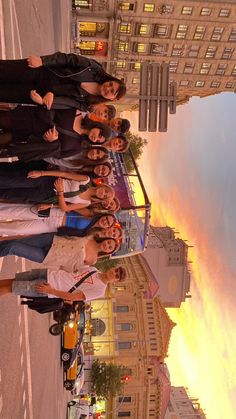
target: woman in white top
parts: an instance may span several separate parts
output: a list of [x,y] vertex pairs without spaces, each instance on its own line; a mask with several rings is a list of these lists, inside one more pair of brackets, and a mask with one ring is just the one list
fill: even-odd
[[[65,212],[76,211],[87,207],[94,202],[101,202],[114,199],[114,191],[109,185],[99,185],[95,187],[89,187],[87,190],[80,192],[80,183],[78,182],[70,181],[73,183],[67,183],[65,179],[57,178],[54,185],[56,190],[56,195],[47,203],[38,204],[38,210],[50,209],[50,216],[40,218],[37,211],[37,208],[29,204],[18,204],[0,203],[0,231],[0,235],[4,235],[35,234],[54,232],[60,227],[65,225],[66,219]],[[74,194],[74,196],[66,196],[66,195],[70,185],[70,193]],[[6,221],[10,219],[14,221]]]

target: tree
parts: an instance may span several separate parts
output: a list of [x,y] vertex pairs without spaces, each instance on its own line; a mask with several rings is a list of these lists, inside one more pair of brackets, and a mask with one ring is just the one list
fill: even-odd
[[[142,138],[138,135],[134,134],[129,131],[130,132],[126,133],[126,137],[130,140],[130,149],[134,157],[135,161],[137,161],[141,156],[142,155],[144,146],[147,145],[147,140]],[[131,173],[134,169],[132,161],[128,152],[124,154],[124,158],[128,174],[129,173]]]
[[95,266],[99,271],[104,272],[105,272],[110,269],[117,266],[123,260],[119,259],[115,259],[105,258],[98,260],[98,261]]
[[126,370],[126,366],[109,363],[102,362],[97,359],[93,361],[91,372],[91,379],[94,389],[96,396],[107,399],[114,397],[118,394],[120,394],[124,384],[125,380],[123,379],[125,375]]

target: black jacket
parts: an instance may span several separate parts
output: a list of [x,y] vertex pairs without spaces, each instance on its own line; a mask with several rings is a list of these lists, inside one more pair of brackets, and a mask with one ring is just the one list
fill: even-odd
[[72,81],[75,88],[71,89],[71,84],[65,84],[64,87],[66,94],[55,97],[53,108],[64,108],[75,107],[80,109],[86,111],[89,105],[96,103],[106,102],[108,100],[100,96],[96,96],[89,93],[80,87],[80,83],[85,82],[95,82],[101,84],[107,81],[114,80],[118,80],[105,72],[101,65],[96,61],[80,55],[57,52],[51,55],[42,56],[43,66],[47,68],[51,72],[58,77],[62,79],[62,85],[63,83],[63,79]]

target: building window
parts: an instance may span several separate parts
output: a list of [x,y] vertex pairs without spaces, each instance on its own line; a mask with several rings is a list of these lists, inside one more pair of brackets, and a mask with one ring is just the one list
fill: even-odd
[[158,7],[158,10],[160,14],[168,13],[172,13],[174,9],[173,5],[168,5],[164,4],[166,5],[162,5]]
[[82,7],[85,8],[89,8],[90,5],[89,2],[90,4],[89,0],[77,0],[76,2],[76,6]]
[[132,347],[132,346],[131,342],[126,341],[124,342],[118,342],[118,349],[131,349]]
[[195,86],[198,87],[204,87],[205,83],[204,81],[196,81]]
[[154,31],[154,35],[155,37],[164,38],[168,36],[168,25],[156,24],[155,27]]
[[131,403],[131,396],[120,396],[118,399],[119,403],[124,403],[122,402],[127,403]]
[[224,50],[223,54],[222,55],[222,59],[231,59],[232,57],[233,51],[234,53],[234,48],[227,48],[227,46]]
[[129,331],[133,330],[133,325],[130,323],[118,323],[117,326],[117,330],[122,331]]
[[131,417],[131,412],[129,411],[121,411],[119,412],[118,413],[118,417],[126,417],[124,418],[128,417]]
[[182,8],[181,14],[186,15],[191,15],[193,10],[193,7],[185,6]]
[[205,31],[205,26],[203,26],[197,25],[195,31],[194,36],[194,40],[199,40],[203,39]]
[[220,27],[215,27],[212,34],[211,39],[211,40],[216,41],[220,41],[224,30],[224,28]]
[[134,77],[133,79],[132,77],[132,84],[138,84],[139,82],[139,78]]
[[194,64],[192,63],[186,63],[184,69],[184,73],[186,74],[190,74],[192,73],[194,68]]
[[163,45],[162,43],[162,45],[155,43],[157,44],[151,44],[151,54],[158,55],[165,55],[167,47],[169,46],[165,44]]
[[147,50],[148,44],[140,43],[135,43],[135,52],[140,53],[145,53]]
[[141,65],[141,63],[140,62],[136,62],[132,64],[132,69],[136,71],[140,71]]
[[188,52],[188,57],[193,58],[199,57],[198,56],[198,55],[200,47],[197,45],[191,45]]
[[178,62],[176,61],[170,61],[169,66],[169,71],[173,73],[176,72],[178,66]]
[[154,12],[154,9],[155,7],[153,3],[145,3],[144,6],[143,11],[146,12]]
[[210,16],[211,14],[212,9],[207,7],[203,7],[201,10],[200,15],[203,16]]
[[212,88],[219,88],[220,86],[220,82],[216,81],[212,81],[211,85],[209,86]]
[[227,82],[225,87],[229,89],[233,89],[234,87],[234,83],[232,82]]
[[119,5],[119,10],[125,11],[129,11],[134,10],[134,3],[124,2],[120,2]]
[[217,69],[215,74],[218,75],[224,75],[225,71],[227,67],[227,64],[224,64],[222,63],[218,65]]
[[185,38],[187,33],[188,27],[189,26],[185,25],[179,24],[181,25],[178,25],[177,33],[176,34],[176,38],[179,39],[183,39]]
[[137,28],[136,30],[138,35],[144,36],[149,34],[150,33],[151,25],[145,24],[139,24],[138,23]]
[[129,307],[127,306],[116,306],[116,312],[129,312]]
[[181,80],[179,84],[181,87],[188,87],[189,85],[189,80]]
[[234,30],[233,28],[229,37],[229,41],[234,42],[236,42],[236,27]]
[[117,49],[118,49],[118,51],[124,52],[128,52],[128,42],[119,41]]
[[116,68],[124,69],[126,66],[126,62],[124,61],[117,61],[116,64]]
[[118,29],[120,33],[130,33],[131,31],[131,24],[126,22],[123,22],[119,25],[119,29]]
[[208,74],[211,67],[211,64],[209,63],[203,63],[200,70],[200,74]]
[[235,64],[232,71],[232,75],[234,75],[235,77],[236,73],[236,64]]
[[230,13],[230,10],[228,9],[221,9],[219,13],[219,17],[229,17]]
[[207,49],[205,56],[205,58],[214,58],[217,50],[217,47],[213,46],[209,46]]

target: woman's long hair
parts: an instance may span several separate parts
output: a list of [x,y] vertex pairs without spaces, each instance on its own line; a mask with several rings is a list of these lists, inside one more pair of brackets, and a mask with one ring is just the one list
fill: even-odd
[[[106,124],[102,122],[98,121],[94,121],[87,116],[81,120],[81,127],[90,130],[96,128],[100,129],[100,131],[101,135],[105,138],[103,142],[99,143],[102,144],[111,137],[112,133],[112,131],[110,127]],[[94,144],[89,138],[88,139],[91,144]],[[99,144],[98,141],[96,144]]]
[[[57,231],[57,235],[67,236],[71,236],[84,237],[93,234],[103,229],[100,227],[95,227],[95,225],[101,218],[102,217],[107,217],[109,216],[113,218],[113,222],[111,226],[109,227],[112,227],[117,221],[116,216],[115,218],[114,214],[108,213],[105,213],[101,214],[97,214],[92,217],[90,222],[88,226],[84,228],[80,229],[79,229],[72,227],[65,226],[59,227]],[[87,217],[82,217],[85,218]]]
[[[82,151],[80,155],[81,157],[71,160],[70,161],[71,164],[76,167],[77,166],[82,166],[89,165],[94,166],[98,164],[102,164],[108,161],[109,156],[109,152],[107,149],[107,148],[100,146],[91,146]],[[101,158],[96,160],[91,160],[88,156],[89,151],[93,149],[94,150],[104,151],[104,157]]]
[[117,252],[119,249],[121,244],[115,239],[114,238],[104,237],[94,237],[95,242],[97,243],[101,243],[106,240],[110,240],[114,241],[116,245],[114,250],[109,253],[101,251],[98,252],[98,257],[102,257],[105,256],[110,255]]

